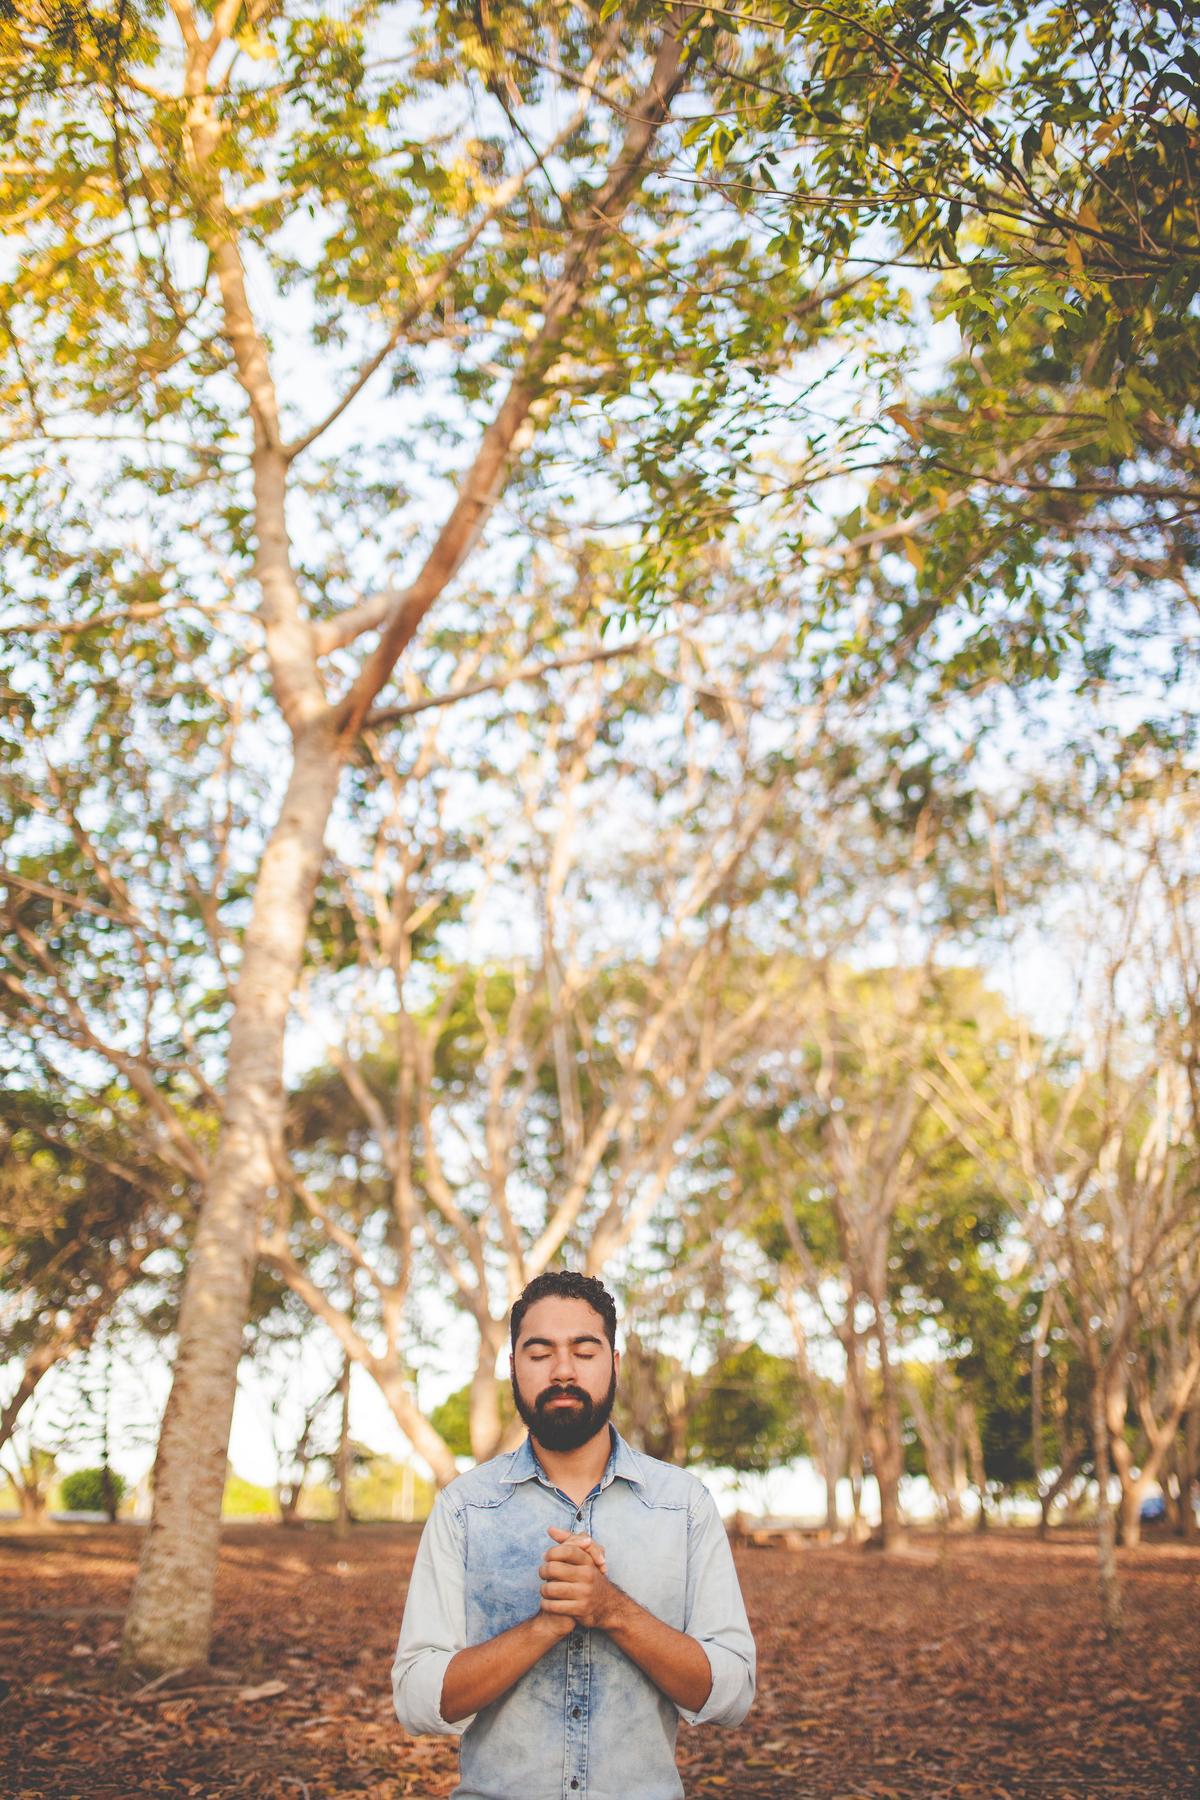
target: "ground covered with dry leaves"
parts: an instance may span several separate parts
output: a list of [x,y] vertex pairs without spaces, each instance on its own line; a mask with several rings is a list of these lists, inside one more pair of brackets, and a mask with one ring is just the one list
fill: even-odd
[[[1164,1539],[1123,1556],[1128,1629],[1115,1647],[1099,1635],[1092,1551],[1083,1538],[1041,1544],[1015,1532],[917,1542],[897,1558],[840,1548],[741,1551],[739,1567],[760,1651],[760,1696],[741,1730],[681,1730],[680,1763],[688,1796],[724,1795],[743,1800],[1001,1800],[1127,1796],[1142,1800],[1200,1796],[1200,1552]],[[117,1638],[139,1546],[136,1529],[67,1526],[41,1532],[0,1532],[0,1793],[10,1800],[129,1800],[133,1796],[255,1797],[259,1800],[387,1800],[448,1795],[455,1781],[456,1750],[443,1740],[407,1738],[391,1714],[388,1671],[417,1534],[413,1527],[360,1527],[340,1546],[324,1528],[228,1527],[222,1554],[213,1668],[130,1693],[115,1684]]]

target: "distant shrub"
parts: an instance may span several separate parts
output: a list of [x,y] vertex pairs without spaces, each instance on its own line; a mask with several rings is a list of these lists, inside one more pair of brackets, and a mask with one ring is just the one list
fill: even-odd
[[115,1511],[126,1489],[126,1482],[116,1471],[96,1467],[74,1471],[64,1476],[60,1484],[60,1500],[65,1510],[72,1511],[105,1512]]

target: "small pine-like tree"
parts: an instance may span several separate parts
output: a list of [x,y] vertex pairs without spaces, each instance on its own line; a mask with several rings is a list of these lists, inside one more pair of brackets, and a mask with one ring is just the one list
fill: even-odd
[[113,1522],[126,1487],[125,1480],[118,1472],[106,1467],[92,1467],[70,1472],[61,1479],[60,1496],[63,1507],[69,1511],[104,1512]]

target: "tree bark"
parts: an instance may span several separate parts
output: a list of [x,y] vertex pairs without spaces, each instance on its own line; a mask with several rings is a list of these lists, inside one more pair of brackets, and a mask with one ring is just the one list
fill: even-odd
[[1132,1546],[1140,1543],[1141,1521],[1141,1505],[1151,1485],[1157,1481],[1172,1444],[1177,1441],[1179,1430],[1200,1379],[1200,1346],[1185,1367],[1176,1370],[1168,1388],[1165,1410],[1161,1419],[1157,1417],[1148,1384],[1143,1381],[1139,1393],[1139,1409],[1146,1446],[1137,1477],[1122,1475],[1123,1542]]
[[472,1379],[469,1402],[469,1431],[472,1454],[477,1461],[486,1461],[498,1453],[503,1435],[496,1364],[501,1341],[500,1328],[486,1330],[481,1327],[481,1337],[475,1373]]
[[340,1404],[337,1461],[337,1477],[338,1503],[334,1531],[335,1540],[344,1540],[348,1535],[351,1521],[349,1492],[351,1465],[350,1442],[350,1415],[349,1410],[351,1362],[348,1355],[344,1355],[339,1387]]
[[822,1467],[826,1496],[825,1529],[832,1537],[836,1537],[840,1530],[840,1524],[838,1498],[838,1472],[831,1460],[824,1459]]
[[1115,1359],[1110,1359],[1110,1366],[1105,1386],[1106,1441],[1114,1468],[1119,1480],[1121,1497],[1116,1519],[1118,1541],[1123,1544],[1136,1546],[1140,1533],[1138,1511],[1142,1494],[1142,1481],[1134,1472],[1134,1456],[1125,1434],[1126,1417],[1128,1408],[1128,1389],[1122,1364],[1111,1365]]
[[1031,1461],[1035,1488],[1040,1508],[1039,1537],[1044,1540],[1048,1532],[1049,1503],[1043,1492],[1044,1375],[1053,1305],[1053,1288],[1048,1288],[1040,1307],[1032,1345],[1031,1366]]
[[1122,1627],[1122,1604],[1116,1558],[1115,1525],[1109,1492],[1111,1472],[1105,1378],[1103,1369],[1093,1365],[1092,1398],[1092,1416],[1097,1494],[1097,1541],[1101,1619],[1105,1636],[1111,1640],[1120,1634]]
[[[221,294],[224,328],[253,421],[256,565],[275,698],[294,738],[294,764],[282,812],[263,855],[234,1003],[221,1133],[198,1222],[182,1298],[174,1379],[157,1450],[154,1508],[126,1620],[120,1666],[155,1674],[207,1660],[228,1436],[258,1239],[259,1212],[282,1160],[284,1036],[323,858],[324,837],[342,764],[403,649],[476,542],[507,479],[519,432],[529,418],[600,249],[632,199],[654,140],[682,80],[680,44],[672,29],[664,31],[647,88],[627,115],[625,136],[590,213],[568,244],[563,268],[547,299],[542,325],[486,431],[450,513],[414,581],[383,617],[380,639],[337,707],[330,710],[316,661],[315,640],[291,568],[285,508],[288,461],[267,353],[250,306],[233,217],[224,204],[217,161],[222,131],[216,95],[208,86],[210,64],[229,32],[232,14],[222,7],[208,36],[201,35],[186,4],[174,6],[187,49],[184,85],[189,172],[197,206],[196,231],[211,255]],[[453,1460],[406,1393],[398,1368],[359,1356],[371,1366],[409,1437],[443,1483],[455,1474]]]
[[323,858],[324,836],[340,772],[338,745],[324,721],[300,734],[282,810],[265,850],[238,981],[230,1037],[227,1090],[220,1141],[199,1217],[181,1303],[174,1377],[156,1454],[153,1511],[125,1624],[121,1666],[157,1674],[207,1660],[229,1430],[256,1254],[258,1215],[262,1197],[273,1185],[283,1122],[282,1060],[287,1019],[304,952],[309,917]]
[[44,1520],[46,1508],[46,1495],[41,1486],[18,1484],[19,1509],[22,1523],[28,1525],[37,1525]]
[[901,1547],[905,1537],[905,1527],[900,1505],[899,1487],[903,1469],[903,1441],[901,1407],[895,1370],[890,1355],[882,1298],[877,1302],[872,1295],[873,1329],[879,1361],[881,1404],[873,1413],[867,1430],[879,1495],[881,1522],[881,1546],[885,1551]]
[[1122,1477],[1119,1530],[1120,1541],[1125,1548],[1136,1548],[1140,1545],[1141,1533],[1141,1505],[1151,1484],[1151,1478],[1143,1471],[1136,1476]]
[[1189,1409],[1183,1430],[1179,1456],[1180,1518],[1180,1533],[1187,1542],[1194,1542],[1200,1533],[1195,1504],[1197,1482],[1200,1477],[1200,1402]]

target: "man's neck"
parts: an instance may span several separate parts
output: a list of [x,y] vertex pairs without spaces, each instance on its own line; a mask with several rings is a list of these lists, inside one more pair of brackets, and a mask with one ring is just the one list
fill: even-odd
[[549,1451],[534,1439],[533,1446],[537,1457],[548,1478],[578,1505],[584,1500],[602,1478],[612,1450],[612,1435],[607,1422],[596,1435],[577,1449],[570,1451]]

